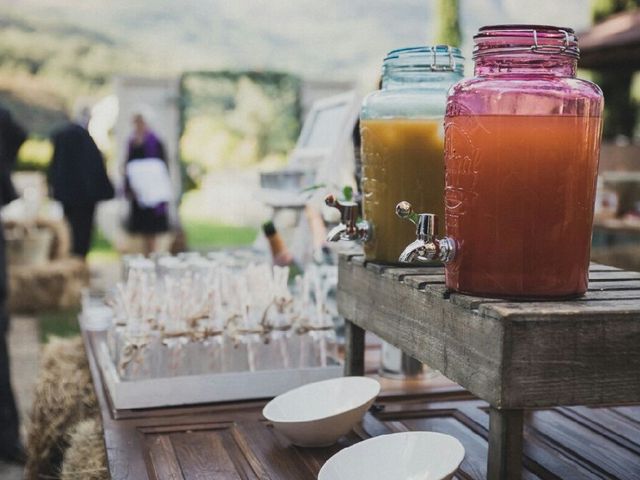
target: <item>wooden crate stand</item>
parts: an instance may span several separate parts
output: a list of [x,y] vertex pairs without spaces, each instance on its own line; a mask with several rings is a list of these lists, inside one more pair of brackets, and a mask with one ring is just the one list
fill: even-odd
[[523,410],[568,405],[610,405],[640,403],[640,274],[596,264],[591,264],[589,290],[585,296],[571,301],[521,302],[475,297],[449,292],[444,285],[443,267],[397,267],[365,262],[363,256],[341,256],[339,269],[338,310],[346,320],[346,354],[345,371],[346,375],[362,375],[364,371],[364,332],[370,331],[410,355],[434,368],[490,404],[490,425],[487,475],[489,479],[515,479],[521,476],[523,440]]

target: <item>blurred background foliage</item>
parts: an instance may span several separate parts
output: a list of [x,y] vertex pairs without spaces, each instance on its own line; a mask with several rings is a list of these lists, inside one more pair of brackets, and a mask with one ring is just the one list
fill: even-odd
[[[540,0],[529,9],[522,0],[365,0],[315,2],[276,0],[265,2],[210,0],[141,0],[133,3],[127,0],[21,0],[17,2],[0,2],[0,103],[9,107],[29,130],[38,144],[67,118],[77,97],[98,98],[112,91],[111,78],[118,73],[149,76],[178,75],[184,71],[220,71],[241,70],[291,72],[299,78],[361,81],[365,89],[372,87],[385,52],[394,47],[433,42],[459,45],[470,58],[471,36],[480,25],[494,23],[498,18],[504,23],[520,21],[525,14],[531,23],[544,21],[552,4],[556,20],[584,31],[590,22],[638,5],[639,0]],[[191,176],[210,168],[225,167],[233,154],[241,166],[257,159],[281,161],[281,156],[292,143],[289,132],[296,132],[295,122],[277,114],[278,105],[249,113],[247,105],[238,105],[234,119],[224,103],[238,94],[220,80],[217,85],[228,89],[219,101],[225,119],[214,118],[193,112],[184,126],[183,155]],[[608,109],[605,136],[633,133],[637,105],[629,103],[629,84],[634,98],[640,97],[640,82],[627,73],[617,72],[618,79],[606,75],[593,79],[603,84],[609,105],[628,103],[614,119]],[[21,168],[44,166],[47,148],[31,145],[21,153]],[[263,87],[255,88],[256,78],[249,77],[232,88],[242,88],[257,104],[270,95]],[[274,121],[288,133],[278,138],[271,137],[264,125]],[[240,141],[240,131],[250,131],[253,141]],[[205,142],[208,153],[198,152],[194,145]],[[250,116],[252,120],[238,129],[238,124]],[[274,19],[287,19],[274,26]]]
[[282,162],[294,145],[300,130],[300,98],[301,80],[295,75],[273,72],[241,72],[222,71],[218,72],[196,72],[183,74],[181,84],[182,118],[180,148],[182,159],[187,165],[189,175],[197,181],[202,175],[220,168],[234,167],[239,168],[246,167],[262,161]]
[[[634,96],[634,78],[637,74],[633,69],[621,67],[614,70],[593,72],[591,79],[601,87],[605,98],[605,103],[603,137],[607,139],[613,139],[619,136],[632,138],[636,130],[636,121],[638,117],[638,96]],[[640,0],[592,0],[592,19],[595,24],[614,14],[640,7]],[[640,88],[637,81],[635,87]]]
[[459,0],[438,0],[438,31],[436,41],[439,44],[443,44],[458,47],[460,47],[462,42],[460,24],[460,9]]

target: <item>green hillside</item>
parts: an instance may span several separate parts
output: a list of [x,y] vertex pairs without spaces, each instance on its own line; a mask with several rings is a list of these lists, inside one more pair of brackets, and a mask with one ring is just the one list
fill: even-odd
[[[434,41],[437,33],[436,0],[179,0],[13,0],[0,0],[0,102],[9,104],[32,130],[44,136],[63,116],[63,112],[78,96],[99,94],[108,90],[110,77],[115,73],[155,75],[172,74],[196,70],[271,70],[287,72],[306,78],[363,81],[364,86],[373,85],[383,56],[389,49]],[[584,0],[540,0],[534,4],[525,0],[460,0],[463,47],[469,57],[471,35],[481,24],[527,22],[571,24],[580,30],[590,21]]]
[[129,50],[103,34],[64,23],[24,18],[16,14],[0,13],[0,101],[14,112],[20,121],[37,135],[46,135],[66,118],[66,113],[76,97],[87,95],[97,95],[106,89],[113,73],[119,71],[142,71],[142,65]]

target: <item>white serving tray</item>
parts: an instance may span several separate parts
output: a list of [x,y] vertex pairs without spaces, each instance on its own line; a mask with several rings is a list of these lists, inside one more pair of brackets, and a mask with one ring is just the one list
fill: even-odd
[[121,380],[109,353],[105,335],[91,335],[97,363],[113,405],[117,409],[135,409],[198,404],[274,397],[291,389],[309,383],[343,376],[343,366],[338,364],[326,367],[262,371],[208,374],[128,381]]

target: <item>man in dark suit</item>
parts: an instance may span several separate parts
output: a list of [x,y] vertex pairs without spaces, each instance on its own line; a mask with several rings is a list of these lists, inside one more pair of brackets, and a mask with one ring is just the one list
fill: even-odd
[[114,190],[106,172],[102,155],[86,128],[88,121],[88,111],[84,110],[76,123],[70,123],[54,133],[52,137],[54,152],[49,168],[49,182],[53,197],[62,203],[65,216],[71,227],[73,242],[72,251],[76,255],[84,258],[90,249],[95,209],[97,202],[114,197]]
[[[6,257],[3,230],[0,225],[0,460],[15,462],[24,462],[24,452],[19,435],[19,419],[10,379],[10,368],[7,341],[7,337],[9,326],[9,316],[6,310],[6,303],[8,291],[6,268]],[[13,119],[9,111],[0,106],[0,204],[5,205],[16,198],[15,190],[11,181],[11,171],[15,164],[18,150],[26,138],[26,133]]]

